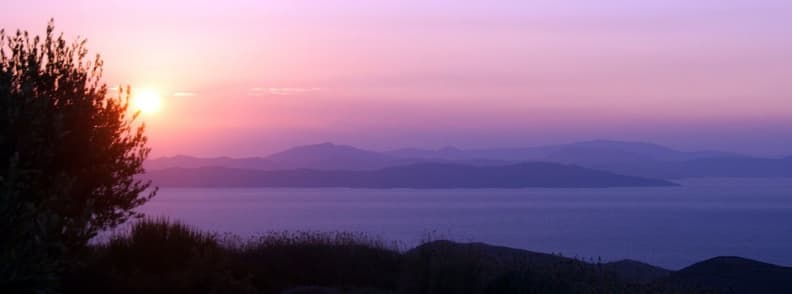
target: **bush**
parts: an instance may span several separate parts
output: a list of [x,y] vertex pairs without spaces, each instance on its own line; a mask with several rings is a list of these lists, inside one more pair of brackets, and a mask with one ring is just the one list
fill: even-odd
[[400,269],[400,253],[379,240],[363,234],[349,233],[280,232],[242,241],[232,236],[221,237],[195,230],[183,224],[162,219],[144,219],[132,225],[128,232],[110,237],[108,241],[92,246],[90,256],[79,270],[72,273],[67,277],[65,287],[67,293],[278,293],[284,290],[301,286],[356,287],[391,289],[396,287]]
[[245,240],[232,236],[219,236],[198,231],[182,224],[164,219],[147,219],[134,224],[127,233],[116,235],[105,242],[92,246],[91,255],[78,270],[71,273],[66,280],[65,293],[428,293],[698,293],[698,289],[678,288],[670,289],[662,285],[645,285],[624,280],[596,264],[563,257],[477,243],[461,244],[448,241],[431,241],[403,253],[394,245],[368,235],[359,233],[279,232]]
[[235,278],[231,272],[231,262],[229,252],[220,245],[216,236],[195,230],[178,222],[171,222],[165,219],[144,219],[132,225],[129,233],[112,236],[108,242],[93,245],[91,256],[79,271],[68,276],[65,287],[67,292],[78,293],[248,293],[249,288],[245,281]]
[[321,286],[358,287],[389,289],[394,289],[398,282],[399,273],[401,269],[401,256],[394,245],[389,246],[379,239],[363,234],[338,232],[334,233],[300,232],[295,233],[281,232],[266,235],[252,240],[244,246],[235,250],[240,270],[252,276],[253,286],[264,291],[276,291],[300,285]]

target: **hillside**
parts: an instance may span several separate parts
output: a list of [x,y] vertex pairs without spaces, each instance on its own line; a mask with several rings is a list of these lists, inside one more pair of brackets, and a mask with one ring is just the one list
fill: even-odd
[[[792,293],[792,268],[774,265],[737,257],[718,257],[695,264],[675,272],[636,261],[627,260],[605,263],[588,262],[560,256],[480,243],[459,243],[448,241],[433,241],[419,246],[407,252],[405,256],[414,258],[431,259],[435,271],[456,277],[460,282],[465,280],[465,273],[476,273],[468,277],[471,283],[497,285],[501,293],[522,293],[513,290],[528,286],[536,291],[574,293],[588,292],[615,293]],[[562,282],[557,277],[564,277]]]
[[692,287],[723,290],[732,293],[792,293],[792,268],[779,266],[739,257],[726,256],[714,258],[697,263],[673,273],[667,278],[658,283],[665,286],[673,286],[681,288]]
[[429,241],[406,251],[373,236],[353,233],[284,232],[270,233],[245,241],[225,242],[216,233],[199,231],[183,224],[160,220],[147,219],[133,225],[128,233],[120,234],[109,242],[91,244],[80,266],[69,272],[64,281],[64,293],[481,293],[675,293],[789,293],[792,269],[736,257],[717,257],[675,272],[630,260],[603,263],[480,243],[461,243],[444,240]]

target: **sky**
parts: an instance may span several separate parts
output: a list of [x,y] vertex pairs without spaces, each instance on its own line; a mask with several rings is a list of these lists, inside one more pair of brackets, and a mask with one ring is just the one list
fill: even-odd
[[295,145],[330,142],[380,150],[408,147],[436,148],[449,145],[465,148],[515,147],[600,139],[654,142],[685,150],[720,149],[767,156],[792,155],[792,18],[792,0],[730,0],[476,1],[357,1],[353,0],[291,1],[2,1],[0,28],[43,33],[49,17],[68,38],[87,37],[90,52],[101,54],[105,62],[105,80],[111,85],[126,85],[156,91],[162,98],[159,112],[144,115],[153,157],[181,154],[204,156],[261,156]]

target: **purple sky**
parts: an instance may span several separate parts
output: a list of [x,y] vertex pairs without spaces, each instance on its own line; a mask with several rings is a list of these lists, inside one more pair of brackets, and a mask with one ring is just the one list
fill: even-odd
[[264,154],[294,145],[330,141],[375,149],[454,146],[470,148],[537,145],[599,138],[656,142],[683,149],[724,149],[764,155],[792,154],[792,1],[737,0],[501,1],[135,1],[11,1],[0,9],[0,27],[41,33],[50,16],[68,37],[86,36],[92,51],[104,55],[107,82],[157,90],[163,97],[161,112],[146,116],[154,156],[179,154],[247,156]]

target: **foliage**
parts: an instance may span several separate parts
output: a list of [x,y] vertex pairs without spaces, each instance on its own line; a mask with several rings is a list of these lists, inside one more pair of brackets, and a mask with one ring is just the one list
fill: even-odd
[[94,245],[84,266],[67,277],[65,286],[66,292],[73,293],[278,293],[286,289],[303,285],[328,287],[337,285],[370,288],[395,288],[397,283],[401,257],[398,251],[386,247],[383,242],[363,234],[343,233],[280,232],[246,240],[231,236],[222,237],[197,231],[177,222],[170,222],[164,219],[145,219],[132,226],[128,233],[112,237],[108,242]]
[[231,292],[245,293],[248,287],[244,280],[235,278],[230,272],[230,257],[227,251],[220,246],[217,236],[197,231],[177,222],[172,223],[164,219],[145,219],[133,225],[128,234],[112,236],[108,242],[93,246],[85,266],[79,271],[68,274],[64,287],[67,292],[82,293],[227,293]]
[[156,191],[146,192],[150,184],[134,177],[143,172],[142,163],[148,154],[143,124],[137,121],[137,115],[128,112],[129,90],[119,90],[116,96],[109,95],[107,86],[101,82],[103,60],[98,56],[89,60],[85,39],[67,43],[62,34],[55,36],[51,20],[44,36],[33,36],[21,31],[11,34],[0,31],[0,136],[0,233],[3,237],[0,242],[0,286],[41,291],[51,288],[58,270],[70,262],[65,258],[76,256],[99,231],[114,227],[138,215],[134,209],[152,197]]
[[562,293],[702,293],[700,289],[688,286],[672,287],[662,284],[643,284],[622,279],[599,264],[561,257],[481,244],[462,244],[445,241],[432,241],[406,251],[368,235],[355,233],[279,232],[245,240],[232,236],[223,237],[194,230],[182,224],[159,219],[140,221],[128,233],[115,236],[105,243],[95,245],[85,265],[66,278],[66,293]]

